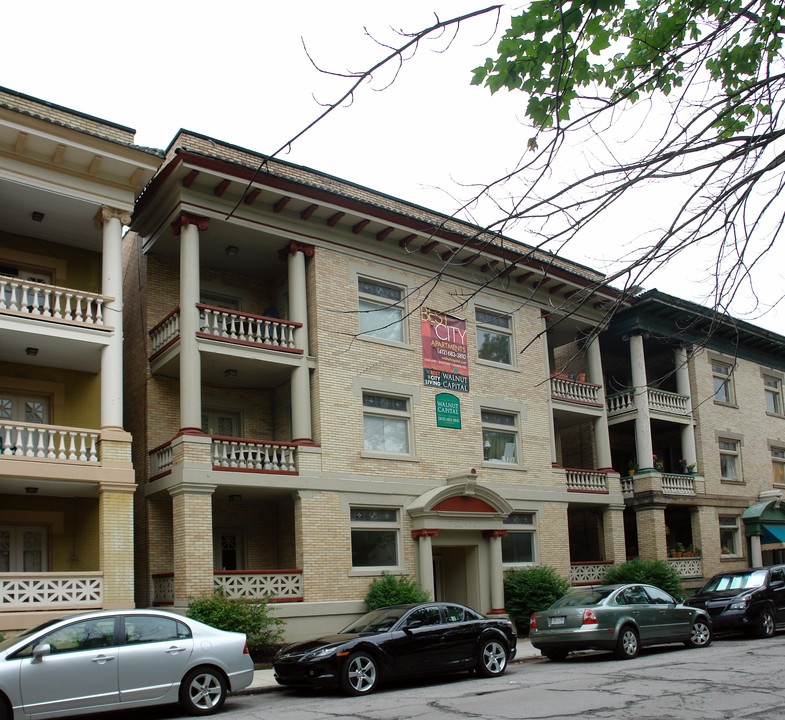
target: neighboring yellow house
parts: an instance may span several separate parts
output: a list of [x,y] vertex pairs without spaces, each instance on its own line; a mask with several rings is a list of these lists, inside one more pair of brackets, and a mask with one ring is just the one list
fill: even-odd
[[55,614],[83,608],[124,607],[133,603],[133,539],[131,505],[135,482],[131,459],[131,436],[123,427],[122,361],[122,226],[129,222],[135,198],[161,161],[158,153],[133,146],[133,130],[0,88],[0,631],[26,628]]

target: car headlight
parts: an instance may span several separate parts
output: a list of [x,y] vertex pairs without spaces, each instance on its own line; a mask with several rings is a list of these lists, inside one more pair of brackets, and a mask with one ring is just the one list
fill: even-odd
[[332,647],[328,647],[322,648],[310,654],[310,659],[315,659],[328,657],[332,655],[337,651],[338,647],[334,646]]
[[747,608],[749,598],[745,597],[734,601],[730,604],[729,609],[734,610],[743,610]]

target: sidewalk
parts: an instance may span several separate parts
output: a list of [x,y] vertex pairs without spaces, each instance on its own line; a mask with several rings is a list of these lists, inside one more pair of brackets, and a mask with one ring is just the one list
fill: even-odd
[[[275,681],[272,668],[256,669],[251,685],[241,690],[239,694],[257,693],[269,691],[278,688],[282,687]],[[516,662],[542,657],[540,651],[533,648],[527,638],[518,638],[516,658]]]

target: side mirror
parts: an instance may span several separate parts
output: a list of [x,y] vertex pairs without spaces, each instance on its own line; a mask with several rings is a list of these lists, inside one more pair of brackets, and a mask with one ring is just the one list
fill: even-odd
[[418,619],[407,622],[404,630],[410,630],[418,628],[423,626],[423,621]]
[[51,651],[51,646],[48,644],[40,644],[33,647],[32,655],[34,660],[40,660],[42,657],[50,655]]
[[776,580],[771,582],[770,587],[772,589],[780,589],[784,587],[785,587],[785,581],[780,580]]

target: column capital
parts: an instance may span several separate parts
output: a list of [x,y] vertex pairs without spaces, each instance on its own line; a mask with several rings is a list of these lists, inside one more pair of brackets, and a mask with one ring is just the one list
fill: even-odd
[[482,533],[483,537],[488,538],[503,538],[508,536],[508,531],[505,529],[497,529],[495,530],[483,530]]
[[190,482],[184,481],[168,488],[169,495],[173,497],[177,495],[188,494],[212,495],[217,488],[217,485],[208,483]]
[[412,530],[412,538],[416,540],[423,537],[436,537],[440,534],[438,529],[420,529],[418,530]]
[[133,494],[138,486],[134,483],[110,481],[102,481],[97,484],[97,491],[99,496],[108,493]]
[[171,223],[171,227],[173,235],[179,235],[183,226],[195,225],[201,232],[207,230],[209,226],[209,218],[204,217],[181,211],[180,215]]
[[289,244],[283,247],[279,252],[279,259],[284,262],[290,254],[291,255],[301,252],[307,257],[312,257],[314,254],[314,246],[309,244],[299,242],[292,240]]
[[131,221],[131,213],[127,211],[102,205],[95,215],[93,221],[96,228],[100,230],[106,222],[112,219],[118,219],[122,225],[129,225]]

